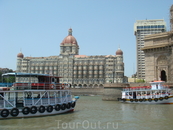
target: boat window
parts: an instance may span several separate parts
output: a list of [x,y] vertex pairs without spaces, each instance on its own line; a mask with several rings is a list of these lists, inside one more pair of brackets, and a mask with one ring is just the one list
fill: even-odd
[[56,94],[56,97],[60,97],[60,92],[59,90]]
[[46,77],[45,80],[45,82],[50,82],[50,77]]
[[48,98],[48,93],[47,91],[43,97],[45,98]]
[[53,79],[52,77],[52,82],[56,82],[54,77]]
[[4,96],[4,93],[0,93],[0,100],[4,100],[3,99],[2,97]]
[[55,96],[54,92],[50,92],[49,95],[50,93],[50,98],[54,98]]
[[39,82],[44,82],[44,77],[40,77],[38,78]]
[[62,96],[63,98],[66,94],[65,93],[67,92],[62,92]]
[[156,89],[158,89],[158,84],[156,84]]
[[40,98],[40,93],[38,92],[32,92],[32,97],[35,98]]
[[32,98],[32,93],[30,92],[25,92],[25,98],[29,98],[28,99]]
[[55,83],[57,83],[57,79],[55,77]]
[[130,97],[132,94],[132,92],[129,92]]
[[15,96],[15,95],[14,91],[13,93],[8,93],[9,95],[8,96],[8,100],[13,100]]

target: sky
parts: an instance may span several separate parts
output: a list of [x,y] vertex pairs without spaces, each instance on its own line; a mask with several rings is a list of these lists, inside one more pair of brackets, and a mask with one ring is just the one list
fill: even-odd
[[136,72],[136,41],[134,33],[134,24],[137,20],[164,19],[167,25],[167,31],[170,31],[169,16],[169,10],[173,2],[172,0],[0,0],[0,68],[7,68],[16,70],[16,66],[17,54],[22,52],[26,58],[27,56],[38,57],[45,57],[59,55],[60,53],[60,44],[68,34],[68,29],[72,27],[73,35],[77,40],[79,47],[79,55],[114,55],[119,48],[123,51],[125,75],[129,77]]

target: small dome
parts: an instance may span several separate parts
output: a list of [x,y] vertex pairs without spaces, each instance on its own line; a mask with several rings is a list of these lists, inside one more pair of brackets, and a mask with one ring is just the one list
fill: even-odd
[[120,48],[116,51],[116,55],[123,55],[123,53],[121,49]]
[[72,30],[71,27],[68,31],[68,36],[64,38],[64,39],[61,44],[62,45],[66,44],[67,43],[68,43],[79,45],[77,43],[77,39],[76,41],[75,37],[72,36]]
[[24,57],[23,53],[18,53],[17,57],[19,58],[23,58]]

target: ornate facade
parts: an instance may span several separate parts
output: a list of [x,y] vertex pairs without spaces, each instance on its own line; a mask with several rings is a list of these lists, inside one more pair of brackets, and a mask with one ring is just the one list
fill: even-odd
[[68,83],[72,85],[73,86],[83,86],[98,87],[103,86],[104,83],[108,83],[112,82],[116,83],[123,83],[124,81],[124,68],[123,57],[123,53],[120,48],[116,51],[116,55],[105,55],[93,56],[79,55],[79,47],[76,39],[72,35],[72,31],[71,27],[68,31],[68,36],[64,38],[64,39],[60,45],[60,55],[56,56],[44,57],[26,57],[21,53],[20,52],[17,56],[17,72],[36,73],[50,74],[62,77],[60,82],[63,83]]
[[147,82],[153,80],[162,80],[168,82],[172,82],[173,80],[173,4],[170,9],[170,22],[171,28],[170,32],[167,32],[156,34],[146,36],[144,40],[145,42],[145,46],[141,49],[144,51],[145,55],[145,74],[146,80]]

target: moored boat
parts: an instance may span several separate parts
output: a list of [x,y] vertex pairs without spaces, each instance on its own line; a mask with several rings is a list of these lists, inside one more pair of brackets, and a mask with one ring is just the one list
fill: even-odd
[[166,82],[162,81],[154,81],[150,82],[151,86],[147,86],[133,87],[129,87],[123,88],[122,95],[122,97],[117,99],[120,100],[118,101],[129,103],[141,103],[158,104],[173,104],[173,95],[171,95],[171,89],[169,88],[170,87],[163,84]]
[[63,84],[59,83],[59,78],[61,77],[52,76],[45,74],[20,73],[7,73],[2,75],[3,77],[6,76],[15,76],[16,81],[11,88],[7,86],[1,88],[4,88],[0,90],[0,119],[13,118],[20,118],[29,117],[42,116],[58,114],[74,111],[74,108],[76,104],[76,100],[80,98],[77,96],[73,98],[72,97],[70,89],[69,89],[67,84]]

